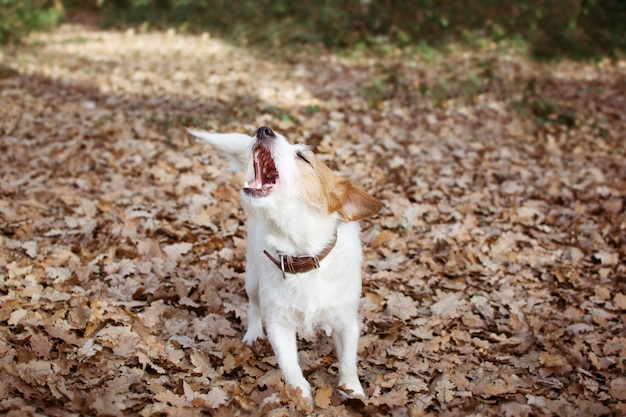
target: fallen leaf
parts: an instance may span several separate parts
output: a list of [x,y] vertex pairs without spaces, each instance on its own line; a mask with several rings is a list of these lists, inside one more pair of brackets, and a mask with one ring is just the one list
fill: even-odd
[[189,252],[193,246],[193,244],[184,242],[165,246],[163,247],[163,251],[166,253],[168,258],[173,261],[178,261],[181,256]]
[[462,293],[443,293],[439,295],[439,300],[433,304],[432,304],[430,308],[433,314],[439,316],[446,318],[459,316],[461,309],[467,304],[463,299],[462,301],[463,295]]
[[440,403],[444,404],[452,401],[455,395],[456,387],[445,374],[436,384],[435,387],[436,397]]
[[614,305],[618,308],[624,310],[626,310],[626,295],[622,293],[618,293],[614,296],[613,301]]
[[626,401],[626,378],[622,377],[611,380],[609,384],[610,388],[610,394],[618,400],[622,401]]
[[387,304],[386,308],[389,313],[397,317],[402,320],[409,320],[417,315],[417,309],[416,302],[412,298],[396,292],[392,292],[387,299]]
[[229,395],[225,391],[218,387],[214,387],[205,395],[201,397],[206,401],[206,405],[210,408],[215,409],[225,404],[229,400]]
[[619,257],[617,253],[615,252],[609,252],[602,250],[600,250],[593,255],[595,259],[599,260],[603,265],[607,265],[612,266],[617,264],[618,262]]
[[330,406],[331,402],[331,397],[333,392],[333,388],[328,386],[318,388],[315,394],[315,402],[316,406],[322,409],[326,409]]

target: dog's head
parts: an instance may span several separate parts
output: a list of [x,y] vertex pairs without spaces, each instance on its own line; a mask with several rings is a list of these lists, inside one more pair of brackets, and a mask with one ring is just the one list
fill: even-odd
[[262,126],[257,131],[252,147],[252,167],[248,173],[249,178],[244,185],[243,192],[245,203],[252,207],[277,208],[295,199],[309,208],[320,211],[323,215],[336,215],[344,222],[354,221],[374,215],[381,209],[381,203],[376,199],[348,181],[340,179],[320,160],[308,146],[300,144],[291,144],[282,136],[266,126]]

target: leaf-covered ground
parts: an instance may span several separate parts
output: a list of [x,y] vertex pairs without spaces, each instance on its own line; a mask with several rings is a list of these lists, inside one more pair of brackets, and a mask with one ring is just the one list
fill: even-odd
[[317,415],[364,415],[597,416],[626,414],[626,62],[538,64],[492,45],[476,51],[461,50],[430,60],[400,52],[379,56],[302,52],[290,55],[238,48],[208,36],[100,31],[66,25],[54,33],[32,36],[26,45],[1,51],[0,73],[0,412],[14,416],[300,415],[309,411],[283,383],[270,347],[260,342],[252,350],[241,343],[246,321],[244,286],[245,220],[237,197],[242,178],[229,174],[222,159],[188,137],[181,125],[189,124],[219,131],[249,132],[266,123],[292,140],[312,144],[331,167],[384,201],[383,213],[362,223],[365,256],[359,372],[369,399],[342,403],[336,391],[336,357],[327,337],[300,341],[301,363],[314,388]]

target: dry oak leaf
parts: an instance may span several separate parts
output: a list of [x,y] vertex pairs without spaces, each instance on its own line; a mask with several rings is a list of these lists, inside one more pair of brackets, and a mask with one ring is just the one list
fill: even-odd
[[456,317],[460,315],[459,309],[467,303],[462,298],[465,294],[458,292],[451,293],[443,293],[439,294],[439,301],[430,306],[432,314],[446,318],[451,318]]
[[193,349],[195,350],[190,354],[190,360],[194,367],[192,371],[194,373],[200,374],[206,377],[210,378],[218,376],[217,371],[212,367],[209,356],[201,350],[197,350]]
[[377,249],[384,245],[385,245],[394,238],[395,234],[392,232],[388,230],[384,230],[373,238],[371,245],[372,249]]
[[221,315],[210,313],[203,317],[194,319],[190,331],[191,331],[190,335],[196,336],[201,340],[208,340],[217,338],[219,336],[234,336],[238,333],[232,326],[231,322]]
[[281,398],[279,392],[275,392],[263,398],[258,408],[263,410],[270,409],[275,409],[280,406],[281,402]]
[[437,383],[435,387],[436,395],[437,400],[442,404],[448,403],[454,398],[456,386],[452,383],[447,375],[444,375]]
[[159,393],[154,396],[155,399],[160,402],[167,403],[175,407],[184,407],[189,405],[188,401],[184,396],[180,396],[168,390],[166,390],[160,393]]
[[138,242],[137,249],[140,255],[147,259],[158,258],[162,258],[162,252],[161,248],[159,244],[156,240],[149,238],[145,238]]
[[504,403],[501,407],[505,417],[526,417],[532,414],[532,408],[527,404],[522,404],[512,401]]
[[37,242],[33,241],[29,241],[22,244],[22,247],[26,253],[29,257],[34,259],[37,255],[38,251]]
[[30,360],[32,361],[16,364],[16,368],[20,376],[25,382],[29,384],[43,386],[55,379],[57,375],[61,370],[57,364],[49,361],[35,360]]
[[402,386],[398,386],[397,389],[392,389],[391,391],[387,392],[380,396],[376,396],[364,399],[366,404],[371,404],[376,406],[380,406],[385,405],[391,408],[395,407],[399,407],[405,405],[409,401],[408,396],[408,392],[406,388]]
[[219,186],[211,193],[215,198],[221,201],[232,201],[237,199],[239,195],[239,191],[232,187],[226,186]]
[[604,265],[613,266],[618,264],[618,260],[619,258],[618,253],[613,252],[609,252],[602,250],[600,250],[593,255],[594,258],[600,261],[602,265]]
[[277,369],[273,369],[266,372],[261,376],[257,380],[257,385],[260,387],[282,387],[282,374],[280,370]]
[[189,252],[193,245],[191,243],[187,243],[183,242],[184,243],[177,243],[170,245],[165,246],[163,249],[169,259],[173,261],[177,261],[181,256]]
[[613,301],[615,307],[619,309],[626,310],[626,295],[622,293],[619,293],[614,296]]
[[616,336],[611,339],[606,341],[602,348],[602,352],[606,355],[613,355],[618,354],[623,357],[626,357],[626,337],[618,337]]
[[405,375],[400,384],[406,388],[410,392],[427,392],[429,388],[427,383],[421,378],[410,375]]
[[515,387],[508,384],[504,380],[496,379],[498,380],[493,380],[488,383],[481,386],[476,393],[480,395],[484,398],[499,396],[509,393],[515,392]]
[[211,389],[207,394],[203,395],[197,395],[197,398],[204,401],[204,402],[207,407],[215,409],[225,404],[229,400],[229,395],[225,391],[218,387]]
[[294,403],[297,407],[299,409],[303,411],[308,415],[313,412],[313,407],[311,403],[308,398],[303,397],[301,388],[290,385],[285,385],[280,391],[281,396],[284,400],[288,400]]
[[21,320],[25,318],[28,314],[29,312],[23,309],[19,309],[12,312],[8,321],[9,326],[14,326],[19,324]]
[[541,352],[540,357],[540,363],[545,366],[549,368],[559,368],[568,365],[568,361],[560,355],[554,354],[547,352]]
[[315,395],[315,402],[316,406],[322,409],[327,409],[331,403],[331,399],[333,391],[332,387],[325,386],[318,389]]
[[622,401],[626,401],[626,377],[621,377],[615,379],[610,382],[610,394],[616,399]]
[[601,286],[599,285],[594,288],[594,293],[596,296],[602,300],[609,300],[611,297],[611,289],[606,286]]
[[398,292],[392,292],[387,299],[387,311],[396,317],[402,320],[408,320],[416,316],[418,312],[416,302],[410,297]]
[[571,260],[572,263],[576,265],[580,263],[584,258],[584,254],[579,248],[575,247],[572,246],[567,248],[563,251],[563,255],[565,259]]
[[34,353],[40,358],[48,358],[50,352],[53,346],[52,342],[46,336],[39,333],[35,333],[30,337],[29,344]]

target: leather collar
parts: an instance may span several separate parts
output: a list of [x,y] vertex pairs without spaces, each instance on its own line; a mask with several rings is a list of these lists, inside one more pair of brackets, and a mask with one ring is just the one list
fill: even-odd
[[281,270],[284,279],[286,273],[292,274],[296,274],[309,272],[320,267],[320,263],[332,250],[335,246],[337,241],[337,234],[336,232],[333,239],[317,256],[293,256],[278,254],[278,259],[274,258],[266,249],[262,252]]

